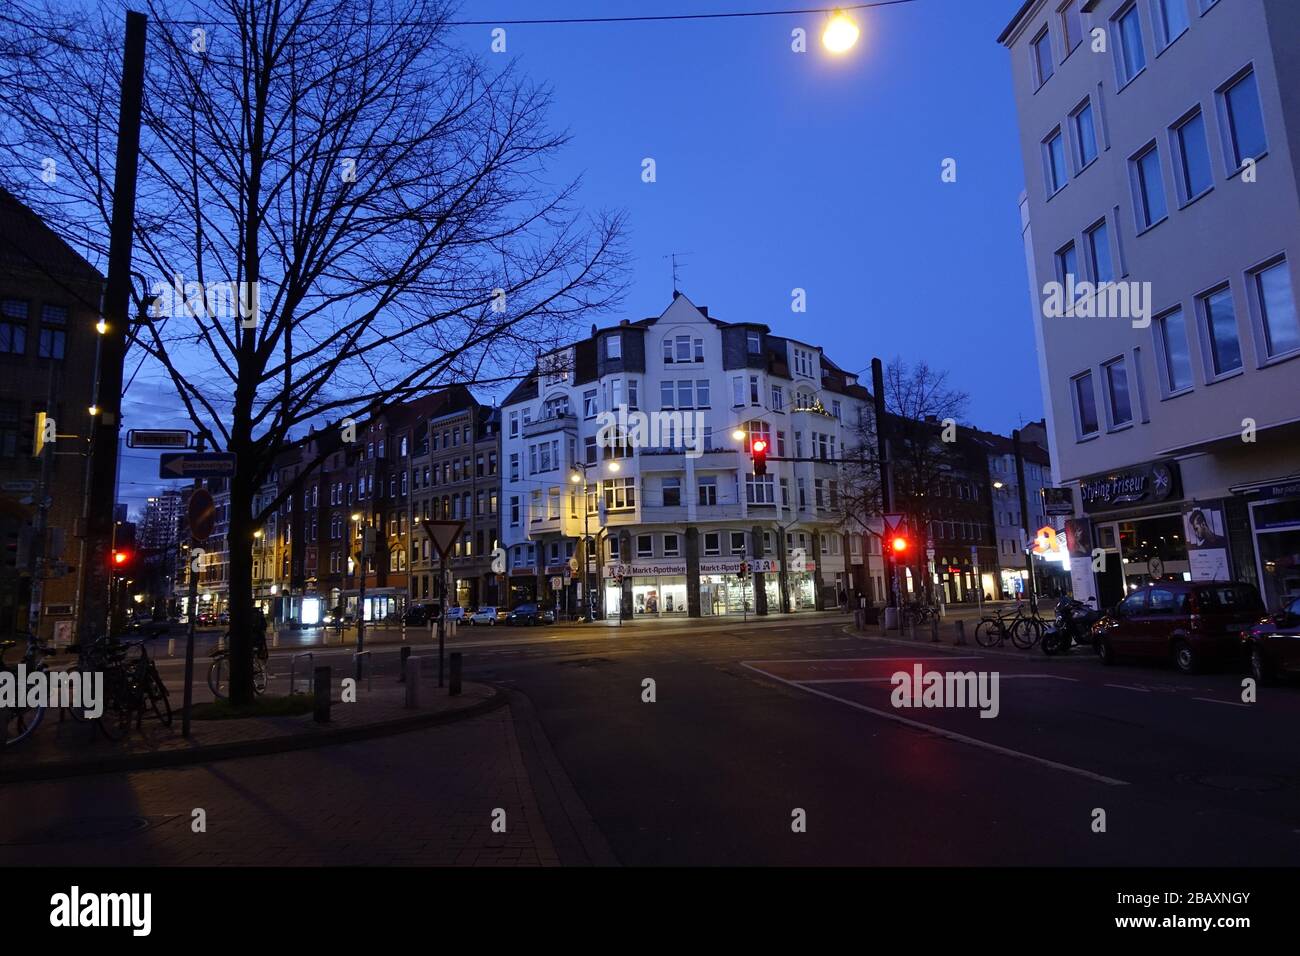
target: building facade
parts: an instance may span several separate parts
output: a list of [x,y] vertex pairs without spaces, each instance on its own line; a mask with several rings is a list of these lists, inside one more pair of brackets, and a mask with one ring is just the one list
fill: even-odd
[[[762,614],[833,606],[867,584],[861,533],[849,534],[837,512],[842,452],[871,408],[867,391],[825,356],[820,348],[773,334],[765,324],[721,322],[679,292],[661,316],[592,331],[592,337],[541,356],[535,369],[503,403],[501,538],[508,551],[510,603],[539,599],[573,615],[585,611],[626,618]],[[767,475],[754,475],[749,452],[759,438],[768,443]]]
[[1010,52],[1027,180],[1021,209],[1055,479],[1075,490],[1076,518],[1071,528],[1075,593],[1113,604],[1133,585],[1171,575],[1189,579],[1234,579],[1257,584],[1271,609],[1300,594],[1300,331],[1295,298],[1300,282],[1300,62],[1295,55],[1300,6],[1291,0],[1028,0],[999,38]]

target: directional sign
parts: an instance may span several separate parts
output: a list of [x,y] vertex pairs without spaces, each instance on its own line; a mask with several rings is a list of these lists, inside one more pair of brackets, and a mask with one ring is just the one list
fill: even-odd
[[127,434],[127,446],[131,448],[170,448],[187,449],[193,447],[194,442],[192,433],[183,429],[176,430],[130,429]]
[[201,541],[211,536],[215,519],[215,504],[212,494],[205,489],[199,488],[191,492],[187,509],[187,518],[192,538]]
[[221,478],[231,477],[235,474],[236,464],[236,455],[229,453],[174,453],[160,455],[160,477],[166,479]]
[[431,520],[422,522],[421,526],[429,537],[440,557],[445,558],[459,536],[464,525],[464,521],[439,521]]

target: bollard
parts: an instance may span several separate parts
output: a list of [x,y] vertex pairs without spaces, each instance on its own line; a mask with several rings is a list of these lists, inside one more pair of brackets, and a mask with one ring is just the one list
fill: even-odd
[[[354,667],[354,678],[359,685],[364,668],[366,675],[368,692],[372,687],[373,673],[373,667],[371,659],[372,652],[369,649],[364,651],[357,651],[353,653]],[[365,666],[363,669],[363,659]]]
[[930,625],[931,633],[931,643],[937,643],[940,641],[939,632],[939,624],[938,617],[936,616],[931,619]]
[[461,652],[452,652],[450,655],[450,669],[449,696],[456,696],[460,695],[462,688],[461,680],[462,668],[462,656]]
[[327,666],[316,666],[314,674],[314,720],[318,723],[328,723],[330,719],[331,687],[331,668]]
[[916,619],[910,619],[908,623],[908,636],[910,640],[916,640],[917,636]]
[[420,664],[421,658],[415,657],[408,657],[404,663],[405,703],[405,708],[418,708],[420,693]]
[[954,642],[955,646],[965,646],[966,644],[964,621],[959,619],[954,622],[955,632],[956,636]]
[[272,633],[271,648],[279,648],[279,634],[278,630],[273,630]]
[[399,675],[398,682],[405,682],[406,668],[407,662],[411,655],[412,648],[409,646],[400,648]]
[[169,657],[175,657],[175,638],[171,638],[168,642],[167,655]]
[[865,617],[864,612],[860,609],[855,609],[854,614],[854,624],[856,630],[863,630],[865,626]]
[[882,619],[882,632],[885,633],[898,628],[898,609],[894,607],[885,607]]

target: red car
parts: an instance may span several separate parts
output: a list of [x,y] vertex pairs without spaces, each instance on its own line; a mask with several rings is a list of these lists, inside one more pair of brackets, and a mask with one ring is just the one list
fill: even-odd
[[1282,611],[1244,631],[1242,638],[1250,663],[1252,675],[1261,684],[1269,683],[1279,677],[1300,672],[1300,598],[1296,598]]
[[1211,663],[1231,660],[1241,651],[1241,633],[1256,624],[1265,614],[1265,608],[1256,589],[1252,585],[1236,582],[1210,582],[1156,581],[1133,590],[1092,628],[1095,645],[1103,663],[1110,664],[1123,657],[1173,662],[1181,672],[1192,673]]

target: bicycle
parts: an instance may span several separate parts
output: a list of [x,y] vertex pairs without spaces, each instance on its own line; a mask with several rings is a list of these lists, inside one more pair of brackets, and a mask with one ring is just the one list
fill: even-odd
[[[129,732],[132,722],[140,729],[144,717],[149,711],[165,726],[171,726],[173,716],[168,692],[155,663],[148,653],[143,641],[121,642],[104,637],[98,639],[83,653],[79,666],[84,682],[99,674],[103,675],[103,691],[102,712],[96,717],[90,717],[83,708],[71,710],[73,718],[79,722],[94,721],[103,735],[113,741],[119,740]],[[132,647],[140,648],[140,656],[132,659],[127,656]]]
[[[213,651],[207,677],[207,683],[215,698],[221,700],[227,699],[229,694],[229,674],[227,665],[230,655],[228,644],[224,643]],[[263,641],[255,651],[253,663],[253,693],[260,696],[266,692],[268,679],[267,662],[270,655]]]
[[[47,707],[43,704],[18,707],[0,707],[0,748],[15,746],[30,737],[42,722]],[[26,648],[21,661],[28,675],[38,671],[47,673],[48,669],[40,655],[53,654],[53,648],[40,644],[36,637],[29,635]],[[18,644],[15,639],[0,640],[0,670],[14,675],[15,681],[18,676],[18,665],[10,666],[3,663],[3,653]],[[11,721],[16,727],[16,735],[10,738],[9,727]]]
[[1040,640],[1046,622],[1035,612],[1025,613],[1024,603],[1017,603],[1013,613],[997,612],[984,616],[976,627],[975,635],[978,645],[988,648],[1001,645],[1009,636],[1016,647],[1026,650],[1031,648]]

